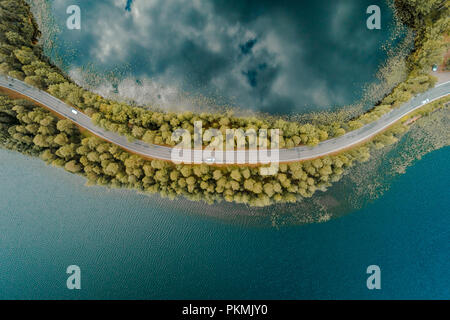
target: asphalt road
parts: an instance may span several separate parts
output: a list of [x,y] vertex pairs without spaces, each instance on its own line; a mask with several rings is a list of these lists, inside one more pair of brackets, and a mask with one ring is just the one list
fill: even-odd
[[[267,154],[267,150],[260,150],[257,158],[252,158],[255,154],[249,154],[256,151],[240,150],[221,152],[214,152],[210,154],[202,153],[201,150],[193,151],[183,154],[195,163],[211,163],[222,164],[263,162],[291,162],[311,159],[338,152],[361,143],[373,137],[408,114],[419,108],[423,105],[443,97],[450,93],[450,81],[441,84],[416,97],[399,107],[384,115],[379,119],[358,129],[345,134],[339,137],[320,142],[316,147],[301,146],[290,149],[281,149],[273,151],[269,157],[261,157],[262,154]],[[75,109],[44,91],[40,90],[14,78],[0,76],[0,86],[16,92],[33,100],[43,105],[64,117],[68,118],[81,127],[104,139],[132,152],[149,158],[166,160],[176,162],[184,157],[180,149],[150,144],[138,140],[130,142],[127,138],[116,133],[108,131],[93,124],[90,118],[81,112],[74,112]]]

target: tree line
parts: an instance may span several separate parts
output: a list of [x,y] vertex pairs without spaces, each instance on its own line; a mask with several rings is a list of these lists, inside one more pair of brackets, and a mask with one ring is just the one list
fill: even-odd
[[[192,200],[201,200],[211,203],[219,201],[243,203],[253,206],[266,206],[275,203],[294,202],[311,196],[319,190],[324,191],[333,183],[339,181],[355,163],[368,161],[371,151],[395,143],[408,128],[399,123],[366,144],[338,154],[308,161],[280,165],[278,174],[271,176],[262,176],[258,166],[220,166],[175,164],[159,160],[148,160],[88,134],[82,133],[69,119],[61,120],[46,110],[28,101],[0,95],[0,146],[38,157],[52,165],[59,166],[72,173],[83,175],[92,184],[131,188],[172,198],[183,196]],[[167,139],[175,128],[193,129],[193,123],[198,120],[205,121],[210,127],[222,130],[226,128],[282,128],[285,147],[303,144],[316,144],[320,141],[360,127],[375,120],[413,95],[430,87],[436,81],[428,75],[430,66],[436,62],[439,53],[442,60],[443,33],[449,31],[448,4],[441,9],[435,1],[398,1],[399,9],[407,3],[416,15],[403,17],[412,28],[425,28],[426,32],[417,32],[416,47],[408,62],[411,70],[407,80],[396,87],[379,105],[360,117],[342,125],[336,124],[321,126],[310,124],[299,124],[281,119],[238,118],[231,115],[157,112],[112,101],[90,92],[74,84],[46,60],[36,41],[39,34],[28,7],[24,1],[0,0],[0,72],[21,79],[30,84],[45,90],[82,110],[92,118],[94,122],[110,130],[151,143],[170,144]],[[426,114],[441,106],[437,101],[419,112]]]

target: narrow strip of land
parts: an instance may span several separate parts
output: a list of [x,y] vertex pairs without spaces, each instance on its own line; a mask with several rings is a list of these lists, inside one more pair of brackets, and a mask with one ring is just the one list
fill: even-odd
[[[317,146],[311,147],[305,146],[301,146],[290,149],[279,149],[279,163],[292,162],[312,159],[339,152],[364,142],[370,139],[398,121],[404,116],[433,101],[449,95],[450,91],[450,81],[430,89],[426,92],[417,96],[395,109],[384,115],[377,120],[358,129],[347,133],[339,137],[320,142]],[[72,107],[44,91],[38,89],[27,84],[22,81],[9,77],[0,76],[0,86],[20,94],[44,106],[62,116],[71,120],[79,126],[91,132],[99,137],[137,154],[150,158],[172,161],[172,147],[162,146],[152,144],[148,144],[142,141],[130,141],[125,137],[113,132],[104,129],[93,124],[90,118],[82,112],[78,112]],[[229,164],[231,159],[236,159],[244,154],[246,161],[249,159],[249,150],[224,151],[226,161],[218,157],[213,161],[217,164]],[[195,160],[205,161],[207,159],[197,159]]]

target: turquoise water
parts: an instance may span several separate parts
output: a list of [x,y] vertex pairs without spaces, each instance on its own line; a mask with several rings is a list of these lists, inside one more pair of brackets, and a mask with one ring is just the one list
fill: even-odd
[[[147,298],[156,299],[179,298],[254,298],[267,299],[328,298],[360,298],[367,299],[390,298],[450,298],[450,222],[448,193],[450,177],[448,162],[450,151],[448,147],[429,154],[393,181],[391,188],[376,202],[354,213],[326,223],[282,228],[251,227],[244,222],[232,225],[219,220],[192,213],[188,204],[182,209],[170,202],[132,192],[83,186],[83,179],[16,153],[0,150],[0,298],[64,298]],[[66,267],[72,264],[80,265],[82,273],[82,289],[77,291],[66,290]],[[366,289],[366,267],[373,264],[381,266],[382,289],[377,292]]]

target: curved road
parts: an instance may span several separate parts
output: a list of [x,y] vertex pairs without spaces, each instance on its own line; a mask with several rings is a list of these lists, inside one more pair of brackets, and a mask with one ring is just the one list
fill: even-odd
[[[441,84],[414,98],[379,118],[379,119],[358,129],[345,134],[339,137],[320,142],[316,147],[301,146],[290,149],[278,149],[271,155],[277,157],[270,160],[258,158],[258,162],[291,162],[312,159],[340,151],[363,142],[371,138],[399,120],[404,116],[414,111],[423,105],[443,97],[450,93],[450,81]],[[92,123],[90,118],[82,112],[78,112],[68,105],[44,91],[40,90],[14,78],[0,76],[0,86],[25,96],[43,105],[64,117],[68,118],[81,127],[106,140],[137,154],[150,158],[174,161],[178,157],[171,154],[178,154],[180,150],[169,147],[150,144],[138,140],[131,142],[125,137],[97,126]],[[225,159],[222,159],[222,152],[213,152],[214,160],[211,155],[206,156],[199,152],[190,151],[195,163],[211,163],[220,164],[243,163],[256,163],[249,160],[249,150],[224,151]]]

